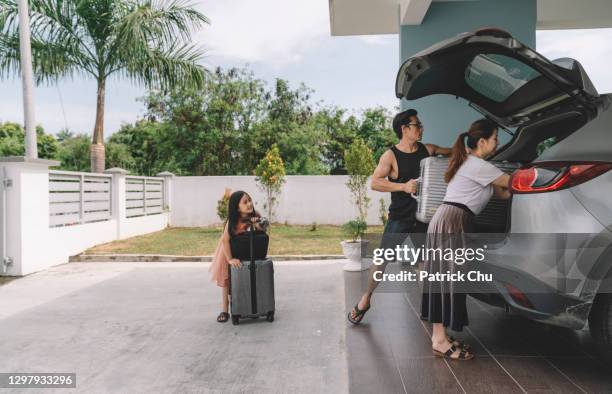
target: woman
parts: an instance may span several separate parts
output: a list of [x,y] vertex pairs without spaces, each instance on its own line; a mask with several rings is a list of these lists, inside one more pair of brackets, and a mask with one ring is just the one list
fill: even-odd
[[[454,145],[445,178],[448,185],[443,204],[438,208],[429,225],[425,247],[444,250],[450,248],[454,250],[466,247],[465,234],[473,232],[474,216],[482,211],[494,193],[500,198],[505,199],[511,197],[508,188],[509,176],[485,160],[495,152],[498,144],[496,124],[488,119],[482,119],[473,123],[468,131],[461,134]],[[447,335],[445,328],[449,327],[455,331],[461,331],[468,322],[465,292],[458,292],[459,282],[441,281],[425,281],[424,285],[421,310],[422,318],[433,323],[432,346],[434,355],[454,360],[468,360],[473,358],[473,354],[468,351],[469,347]],[[425,267],[430,273],[457,272],[459,265],[439,257],[427,259]]]
[[245,191],[236,191],[230,196],[228,206],[228,219],[218,243],[214,256],[213,261],[209,269],[211,273],[211,278],[218,286],[222,288],[222,312],[217,316],[217,321],[221,323],[227,322],[229,318],[229,301],[228,297],[229,293],[229,265],[240,267],[241,262],[232,256],[230,245],[231,238],[244,232],[252,225],[259,230],[264,230],[264,226],[259,222],[261,218],[259,214],[255,211],[252,199]]

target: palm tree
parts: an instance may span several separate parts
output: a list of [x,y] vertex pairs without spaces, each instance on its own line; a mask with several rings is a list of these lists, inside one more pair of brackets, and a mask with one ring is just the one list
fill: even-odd
[[[96,116],[91,149],[91,167],[93,172],[102,172],[105,167],[103,127],[106,79],[112,75],[127,78],[145,87],[168,90],[177,86],[197,88],[202,88],[206,70],[199,64],[204,52],[191,43],[192,31],[208,23],[208,19],[183,0],[30,0],[31,40],[34,73],[37,82],[55,82],[60,78],[78,75],[93,78],[97,84]],[[19,72],[18,0],[0,0],[0,76]]]

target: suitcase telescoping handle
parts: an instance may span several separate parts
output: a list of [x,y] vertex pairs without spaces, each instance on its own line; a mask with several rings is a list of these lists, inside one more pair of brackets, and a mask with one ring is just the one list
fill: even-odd
[[251,222],[249,234],[250,264],[249,268],[250,270],[251,292],[251,305],[252,313],[255,314],[257,313],[257,300],[256,277],[256,268],[254,254],[254,232],[255,230],[254,223]]

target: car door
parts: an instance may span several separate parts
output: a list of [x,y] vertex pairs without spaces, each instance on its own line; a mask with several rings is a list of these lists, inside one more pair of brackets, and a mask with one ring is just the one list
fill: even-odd
[[396,81],[396,97],[411,100],[435,94],[449,94],[466,99],[474,108],[504,127],[519,127],[539,117],[548,110],[562,106],[579,107],[596,112],[599,95],[579,62],[571,59],[548,60],[504,31],[496,29],[484,29],[469,33],[464,33],[434,45],[416,54],[404,62],[399,70]]

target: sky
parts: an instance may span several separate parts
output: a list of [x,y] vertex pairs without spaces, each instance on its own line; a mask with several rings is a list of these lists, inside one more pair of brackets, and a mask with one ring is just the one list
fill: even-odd
[[[256,76],[271,85],[275,78],[287,79],[294,88],[303,83],[315,90],[314,99],[322,105],[333,105],[349,109],[356,113],[368,107],[383,106],[393,111],[398,104],[394,94],[394,84],[398,66],[398,35],[335,37],[330,36],[328,0],[200,0],[196,7],[211,20],[211,24],[195,34],[194,40],[206,50],[205,67],[249,67]],[[36,122],[53,135],[65,127],[77,133],[92,133],[95,116],[96,88],[92,79],[61,80],[57,85],[40,86],[35,89]],[[609,69],[612,58],[612,29],[537,31],[537,50],[548,58],[571,57],[581,62],[600,93],[612,92],[612,74]],[[107,83],[105,117],[105,133],[107,137],[118,130],[122,123],[132,123],[142,116],[144,107],[140,98],[146,93],[143,88],[133,85],[130,81],[111,78]],[[22,96],[20,79],[0,81],[0,121],[23,122]]]

